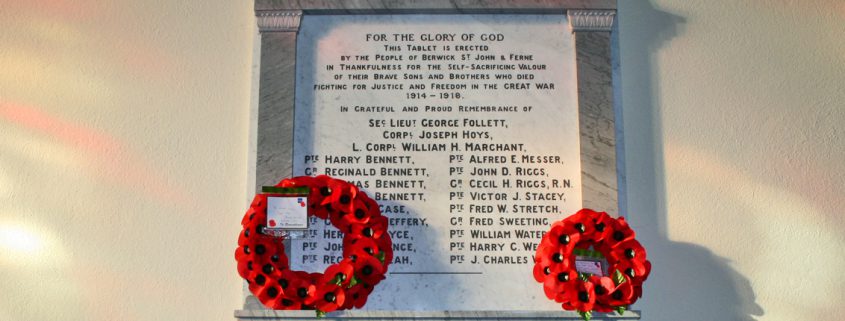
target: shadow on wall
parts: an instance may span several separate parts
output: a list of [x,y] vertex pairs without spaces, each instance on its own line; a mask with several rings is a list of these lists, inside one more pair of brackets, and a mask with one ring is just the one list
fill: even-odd
[[[690,320],[694,321],[729,320],[753,320],[765,312],[756,302],[756,297],[748,279],[736,271],[726,259],[715,255],[708,249],[695,244],[671,241],[668,237],[665,180],[664,145],[660,111],[671,106],[662,106],[658,94],[658,70],[654,58],[661,48],[683,32],[685,18],[655,9],[650,1],[619,1],[619,28],[616,52],[621,55],[621,71],[622,97],[617,97],[624,111],[619,119],[624,127],[624,141],[620,151],[626,172],[623,208],[627,208],[631,222],[638,232],[638,238],[649,251],[649,258],[653,264],[653,271],[645,286],[644,297],[633,309],[643,310],[643,320]],[[714,230],[714,238],[720,233]]]

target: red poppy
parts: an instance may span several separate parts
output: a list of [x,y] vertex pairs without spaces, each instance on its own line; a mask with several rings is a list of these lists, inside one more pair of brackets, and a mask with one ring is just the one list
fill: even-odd
[[374,257],[369,255],[356,255],[356,258],[354,262],[355,272],[355,276],[362,281],[372,286],[374,286],[384,278],[384,271],[382,263]]
[[245,279],[247,278],[250,271],[248,268],[252,266],[252,262],[245,259],[241,259],[237,258],[240,251],[236,251],[236,259],[238,263],[237,269],[240,276]]
[[551,270],[562,271],[574,264],[572,255],[572,250],[579,241],[581,236],[574,227],[574,223],[559,222],[554,224],[549,232],[545,234],[538,248],[534,258],[536,263],[534,271],[535,280],[539,282],[544,282],[545,277],[551,273]]
[[307,273],[295,272],[296,277],[289,281],[290,283],[285,291],[286,297],[294,298],[298,301],[306,305],[311,305],[316,298],[317,288],[310,279],[310,277]]
[[320,219],[324,220],[329,219],[330,213],[329,209],[324,206],[320,205],[320,202],[316,202],[312,201],[309,198],[309,215],[312,215]]
[[[564,270],[574,265],[574,257],[570,254],[572,254],[571,246],[567,247],[561,246],[542,246],[544,247],[539,247],[535,255],[535,263],[542,266],[544,273],[546,268],[553,270]],[[543,274],[548,275],[548,272]]]
[[387,217],[381,216],[375,216],[370,219],[366,224],[353,224],[350,234],[361,235],[375,239],[380,238],[387,231],[388,221]]
[[287,269],[285,270],[281,270],[278,276],[275,280],[275,283],[278,284],[283,293],[288,296],[296,298],[296,289],[291,285],[297,282],[295,281],[303,277],[301,273],[297,271]]
[[350,259],[346,258],[348,259],[343,259],[340,263],[334,264],[328,267],[322,277],[318,283],[321,286],[329,284],[334,284],[333,281],[340,281],[340,285],[344,287],[348,286],[348,285],[352,279],[354,271],[354,267]]
[[248,248],[247,254],[251,255],[255,258],[262,258],[266,260],[264,261],[269,261],[271,256],[279,252],[279,248],[283,246],[280,239],[273,237],[261,234],[252,236],[253,238],[252,247],[244,246],[244,248]]
[[[358,188],[344,181],[332,179],[328,183],[326,188],[328,189],[329,195],[322,200],[321,205],[326,206],[332,210],[348,213],[351,212],[352,205],[352,201],[358,193]],[[321,194],[325,196],[325,190],[323,190]]]
[[576,271],[570,268],[570,269],[552,271],[545,279],[544,284],[544,292],[548,298],[560,303],[564,301],[568,292],[573,291],[577,283],[578,275]]
[[266,207],[266,195],[262,194],[258,194],[254,197],[253,201],[250,206],[251,207],[253,208]]
[[379,244],[371,238],[366,237],[359,235],[352,234],[348,234],[344,239],[343,257],[348,257],[356,252],[363,252],[372,256],[376,256],[380,251]]
[[344,236],[344,241],[343,256],[348,259],[354,255],[357,257],[363,255],[377,257],[380,255],[384,255],[384,260],[383,264],[386,272],[387,267],[393,258],[392,242],[389,237],[380,237],[376,239],[359,234],[350,233]]
[[594,285],[589,282],[584,282],[579,279],[573,291],[568,292],[567,299],[562,305],[563,308],[567,310],[575,310],[585,312],[593,310],[595,303],[595,298]]
[[621,242],[615,243],[610,249],[609,253],[606,255],[609,262],[616,262],[628,260],[642,262],[646,260],[646,249],[635,239],[628,239]]
[[316,295],[316,299],[313,303],[316,309],[325,312],[331,312],[336,310],[344,304],[345,300],[345,293],[344,288],[337,285],[323,285],[318,288]]
[[267,196],[264,194],[259,194],[255,196],[255,197],[247,213],[249,215],[245,215],[242,221],[242,225],[246,226],[252,222],[262,222],[266,221],[266,209],[267,205],[266,200]]
[[612,236],[613,232],[613,223],[614,219],[609,216],[606,212],[599,212],[592,218],[593,224],[593,229],[592,238],[593,242],[599,243],[603,241],[607,238]]
[[579,231],[582,235],[581,241],[591,240],[590,236],[594,233],[595,229],[595,223],[592,219],[600,214],[590,209],[583,209],[570,216],[565,219],[564,218],[564,222],[568,222],[573,224],[577,231]]
[[[322,184],[325,185],[327,184],[334,179],[329,176],[325,175],[319,175],[313,178],[316,180],[312,183],[316,185]],[[301,176],[299,177],[303,177],[305,176]]]
[[241,225],[244,226],[248,225],[250,222],[255,216],[255,209],[251,207],[246,211],[242,219]]
[[374,215],[378,215],[378,212],[373,213],[367,209],[365,202],[358,199],[354,199],[350,208],[350,212],[340,211],[334,211],[328,215],[331,223],[341,231],[347,233],[352,233],[354,232],[352,228],[353,225],[366,225]]
[[280,278],[281,272],[277,271],[273,271],[270,273],[265,273],[262,270],[253,268],[255,269],[249,271],[245,279],[249,282],[249,286],[250,291],[257,295],[257,291],[261,290],[273,284],[275,279]]
[[610,248],[614,247],[617,243],[625,241],[631,239],[635,239],[635,232],[630,227],[624,217],[620,217],[610,221],[612,230],[608,238],[606,238],[604,243]]
[[[240,247],[236,253],[236,258],[238,261],[238,271],[241,276],[248,279],[247,275],[253,271],[260,272],[266,275],[270,275],[275,271],[280,271],[288,268],[288,261],[283,248],[279,248],[274,242],[269,242],[265,241],[254,245],[255,246],[248,253],[245,253],[249,246]],[[260,255],[256,253],[259,250],[266,254]]]
[[634,282],[637,284],[641,284],[644,280],[645,281],[650,273],[651,268],[651,264],[648,260],[643,261],[637,260],[623,260],[610,265],[608,270],[618,270],[630,278]]
[[332,225],[336,227],[339,231],[345,234],[352,233],[352,224],[343,218],[349,214],[339,211],[328,211],[327,217]]
[[241,245],[237,248],[236,249],[234,253],[235,257],[236,260],[240,262],[241,261],[249,260],[251,252],[246,249],[249,248],[249,244],[243,244],[245,245]]
[[609,305],[602,303],[608,301],[610,294],[614,292],[616,288],[614,283],[611,278],[607,277],[601,277],[593,275],[589,277],[588,281],[593,284],[594,288],[594,292],[596,297],[596,303],[594,309],[599,312],[610,312],[614,309]]
[[303,299],[299,297],[294,287],[291,283],[297,283],[296,279],[298,278],[295,272],[289,271],[287,272],[282,272],[282,276],[277,281],[277,283],[282,292],[280,296],[273,304],[268,306],[278,310],[301,310],[307,308],[304,304]]
[[270,307],[276,310],[301,310],[304,308],[302,302],[296,299],[285,294],[280,298],[275,301]]
[[277,284],[268,282],[265,286],[260,287],[257,291],[253,292],[258,299],[262,302],[270,302],[267,304],[271,306],[275,305],[275,300],[278,300],[284,296],[281,288]]
[[308,278],[312,284],[314,284],[318,289],[319,290],[320,285],[319,283],[321,279],[322,279],[324,275],[323,273],[314,272],[312,273],[308,273]]
[[572,264],[572,250],[581,236],[576,232],[571,224],[560,222],[556,222],[552,227],[550,231],[544,235],[540,243],[534,256],[534,279],[538,282],[544,282],[547,276],[551,274],[551,270],[561,271],[568,268]]
[[574,222],[559,221],[552,225],[551,229],[543,236],[540,246],[561,247],[565,247],[567,250],[571,250],[578,243],[582,240],[583,236],[576,227]]
[[363,193],[359,193],[358,196],[357,200],[358,199],[362,200],[365,204],[365,206],[369,211],[377,213],[381,213],[379,204],[374,200],[370,198],[367,194]]
[[262,194],[257,194],[254,199],[250,207],[246,212],[241,223],[244,227],[248,225],[252,222],[264,222],[266,219],[266,195]]
[[247,245],[249,241],[248,237],[251,233],[249,227],[245,227],[241,232],[239,235],[238,240],[238,246],[242,246]]
[[598,301],[608,306],[615,307],[626,306],[632,303],[632,299],[634,294],[634,287],[631,285],[633,284],[627,276],[625,276],[625,281],[615,287],[608,295],[601,297],[597,298]]
[[352,200],[352,208],[350,212],[340,218],[344,220],[346,224],[366,224],[374,214],[367,207],[365,201],[358,199]]
[[308,202],[310,210],[309,214],[317,217],[321,219],[328,219],[329,211],[322,203],[326,196],[330,195],[330,191],[328,188],[328,176],[322,175],[315,178],[311,178],[309,182],[304,183],[300,186],[308,186],[310,190],[308,198]]
[[[551,272],[550,268],[548,266],[544,266],[540,264],[539,263],[535,263],[533,270],[533,275],[536,281],[542,283],[546,280],[545,279]],[[536,258],[535,257],[535,262],[536,262]]]
[[243,244],[238,244],[240,245],[247,246],[259,240],[279,240],[280,243],[283,238],[275,238],[264,234],[264,223],[266,219],[263,212],[260,216],[256,214],[255,220],[244,225],[242,230],[239,236],[239,242],[243,241]]
[[375,257],[364,251],[361,249],[357,249],[352,251],[348,252],[349,254],[344,256],[344,259],[348,259],[352,262],[353,266],[357,269],[357,265],[354,263],[358,261],[358,258],[363,257]]
[[358,308],[362,308],[365,304],[369,295],[372,291],[373,287],[366,284],[359,284],[346,290],[346,295],[344,303],[341,309],[350,309],[353,307]]

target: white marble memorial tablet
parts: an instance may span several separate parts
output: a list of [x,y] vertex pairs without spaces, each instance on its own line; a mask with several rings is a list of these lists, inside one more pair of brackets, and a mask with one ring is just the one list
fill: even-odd
[[[395,256],[387,276],[370,297],[366,310],[444,310],[448,311],[559,310],[560,306],[544,297],[541,285],[532,280],[533,257],[539,240],[552,223],[581,208],[581,160],[575,62],[574,40],[563,15],[396,15],[304,16],[298,36],[293,175],[327,175],[353,182],[378,202],[384,215],[388,217]],[[342,235],[330,225],[320,222],[312,226],[307,239],[292,241],[290,261],[294,270],[320,271],[342,259]]]

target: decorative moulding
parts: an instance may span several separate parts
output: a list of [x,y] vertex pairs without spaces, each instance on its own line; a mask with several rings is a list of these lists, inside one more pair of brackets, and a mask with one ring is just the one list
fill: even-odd
[[570,26],[572,32],[585,31],[601,31],[610,32],[611,30],[616,12],[615,10],[568,10],[567,15]]
[[302,14],[302,10],[274,10],[272,11],[260,11],[256,12],[257,24],[260,32],[297,32],[299,28]]

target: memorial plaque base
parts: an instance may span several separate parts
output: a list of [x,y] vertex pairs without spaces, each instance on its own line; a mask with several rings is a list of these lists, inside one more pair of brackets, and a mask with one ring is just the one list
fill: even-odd
[[[546,311],[542,312],[532,311],[412,311],[367,311],[357,310],[332,313],[323,318],[316,318],[313,311],[286,311],[264,310],[236,310],[235,314],[236,320],[574,320],[583,320],[578,313],[570,311]],[[592,320],[640,320],[640,311],[626,311],[623,315],[594,313]]]

